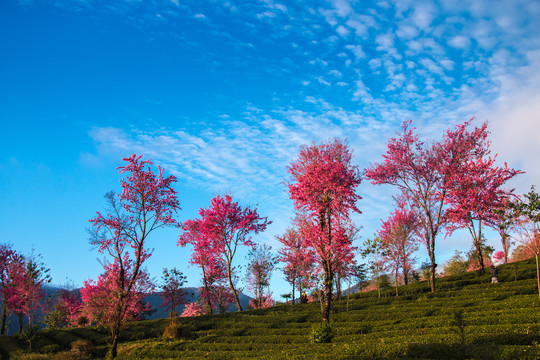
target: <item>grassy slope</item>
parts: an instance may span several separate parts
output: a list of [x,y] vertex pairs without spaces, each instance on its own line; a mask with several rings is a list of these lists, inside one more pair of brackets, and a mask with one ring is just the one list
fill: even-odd
[[[540,358],[540,315],[533,260],[517,263],[517,281],[514,281],[514,264],[503,266],[499,274],[500,284],[490,284],[488,276],[472,273],[437,280],[437,293],[431,295],[427,283],[417,283],[400,288],[400,297],[391,296],[393,289],[388,290],[386,297],[379,298],[373,293],[352,295],[347,312],[345,299],[337,303],[331,318],[335,336],[331,344],[312,344],[308,341],[312,325],[320,321],[320,304],[288,305],[255,311],[182,319],[179,340],[168,340],[161,338],[167,319],[151,320],[134,323],[123,335],[119,359],[164,359],[168,358],[197,359],[242,359],[246,358],[269,359],[295,359],[424,358],[445,359],[468,358],[493,359]],[[42,353],[68,349],[72,341],[82,339],[90,340],[95,346],[94,354],[98,357],[104,356],[109,338],[107,329],[102,327],[88,327],[75,329],[42,331],[33,346]],[[462,348],[456,326],[452,325],[454,312],[462,308],[466,324],[466,345]],[[16,349],[23,347],[12,338],[0,337],[0,354],[11,354],[11,358],[21,358]],[[56,358],[44,355],[22,356],[28,359]]]

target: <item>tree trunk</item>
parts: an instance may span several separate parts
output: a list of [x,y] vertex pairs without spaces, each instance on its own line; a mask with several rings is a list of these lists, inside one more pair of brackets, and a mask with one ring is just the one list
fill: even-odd
[[4,335],[5,333],[6,328],[7,312],[7,307],[4,303],[3,307],[2,316],[2,323],[1,328],[0,335]]
[[238,312],[239,312],[243,311],[242,307],[240,303],[238,294],[234,287],[232,280],[232,277],[230,263],[227,264],[228,272],[228,277],[229,283],[231,290],[233,293],[237,307],[238,307]]
[[207,299],[207,303],[209,308],[209,312],[211,316],[213,313],[212,304],[210,298],[210,293],[208,283],[204,266],[202,266],[203,276],[203,281]]
[[482,241],[481,224],[481,220],[479,220],[479,228],[478,237],[475,242],[477,253],[479,263],[482,273],[483,273],[485,268],[483,259],[482,248],[481,249]]
[[340,301],[341,299],[341,279],[338,274],[338,276],[336,276],[336,292],[337,300]]
[[23,329],[23,322],[24,314],[17,314],[18,320],[19,329],[19,333],[22,333]]
[[116,358],[117,356],[117,350],[119,338],[119,333],[120,333],[119,329],[116,329],[116,328],[111,332],[112,336],[112,341],[110,350],[110,354],[112,358]]
[[293,278],[292,291],[292,303],[294,306],[295,300],[295,281]]
[[540,266],[538,266],[538,251],[536,254],[536,281],[538,284],[538,296],[540,299]]
[[435,260],[434,243],[434,239],[430,237],[430,238],[427,239],[428,248],[428,252],[430,259],[431,263],[430,270],[430,280],[431,292],[434,293],[435,291],[435,273],[437,264],[436,264]]
[[396,266],[395,277],[395,283],[396,297],[399,297],[398,286],[399,285],[398,282],[398,269]]
[[322,313],[322,319],[325,323],[329,321],[331,307],[332,297],[332,293],[333,285],[332,287],[333,279],[332,273],[331,271],[330,264],[326,264],[325,269],[325,279],[324,283],[325,289],[324,295],[325,295],[323,312]]

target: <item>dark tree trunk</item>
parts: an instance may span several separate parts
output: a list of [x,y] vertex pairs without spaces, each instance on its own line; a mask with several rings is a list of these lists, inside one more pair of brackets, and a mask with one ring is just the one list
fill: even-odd
[[4,303],[2,313],[2,323],[1,328],[0,335],[4,335],[6,330],[7,311],[7,307]]
[[117,356],[117,350],[119,338],[119,333],[120,333],[119,329],[114,329],[112,332],[112,341],[111,345],[110,352],[112,358],[116,358]]
[[18,320],[19,329],[19,333],[22,333],[23,329],[23,324],[24,314],[17,314]]
[[396,268],[395,273],[395,285],[396,297],[399,297],[398,286],[399,286],[398,281],[398,268]]
[[477,252],[478,259],[481,271],[484,272],[485,267],[483,259],[483,255],[481,246],[482,244],[482,240],[481,225],[482,223],[480,219],[479,224],[479,228],[478,237],[475,242],[475,244]]
[[538,285],[538,296],[540,299],[540,266],[538,264],[538,252],[536,252],[536,281]]

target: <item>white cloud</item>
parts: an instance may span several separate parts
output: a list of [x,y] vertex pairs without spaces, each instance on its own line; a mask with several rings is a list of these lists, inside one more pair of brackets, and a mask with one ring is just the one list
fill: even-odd
[[448,43],[452,47],[461,49],[465,50],[469,48],[471,44],[469,37],[458,35],[449,40]]
[[357,61],[365,57],[366,55],[362,49],[362,46],[360,45],[346,45],[346,48],[350,50],[354,55]]

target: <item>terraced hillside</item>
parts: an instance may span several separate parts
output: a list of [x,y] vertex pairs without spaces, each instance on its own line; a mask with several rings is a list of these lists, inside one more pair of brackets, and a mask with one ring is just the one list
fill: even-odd
[[[333,342],[326,344],[311,344],[310,337],[312,326],[320,322],[320,306],[316,303],[301,305],[285,305],[263,310],[179,319],[178,339],[166,339],[161,336],[169,320],[164,319],[135,322],[124,334],[119,351],[119,359],[167,359],[171,358],[194,359],[380,359],[409,358],[456,359],[527,359],[540,358],[540,313],[533,260],[503,266],[500,272],[501,284],[490,284],[488,276],[474,273],[440,279],[437,285],[438,292],[431,294],[427,283],[417,283],[401,287],[399,297],[392,296],[393,289],[388,290],[386,295],[380,298],[374,293],[357,294],[351,297],[348,308],[346,299],[337,302],[331,318],[334,335]],[[15,338],[0,338],[3,358],[22,359],[66,359],[101,358],[105,356],[109,339],[108,330],[103,327],[86,327],[74,329],[41,331],[33,346],[36,353],[30,355],[23,352],[26,346]],[[453,313],[461,309],[463,313],[465,341],[463,346]]]

